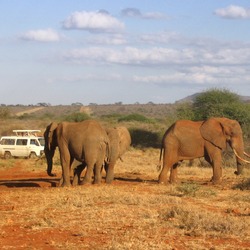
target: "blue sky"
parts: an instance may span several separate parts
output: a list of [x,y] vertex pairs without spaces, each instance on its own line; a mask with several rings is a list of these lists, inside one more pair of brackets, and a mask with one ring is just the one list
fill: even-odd
[[45,0],[41,1],[33,0],[0,0],[0,54],[0,104],[36,104],[42,102],[48,103],[52,105],[69,104],[80,102],[86,105],[90,103],[109,104],[120,102],[127,104],[152,102],[157,103],[173,103],[178,100],[192,94],[214,88],[226,89],[241,95],[250,96],[250,4],[249,0],[184,0],[119,0],[70,0]]

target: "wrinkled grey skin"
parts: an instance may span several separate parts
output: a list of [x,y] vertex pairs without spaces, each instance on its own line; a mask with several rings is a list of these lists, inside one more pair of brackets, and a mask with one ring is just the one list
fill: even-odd
[[[109,183],[108,184],[112,182],[114,178],[114,168],[116,163],[118,159],[120,159],[129,148],[131,144],[131,137],[129,132],[127,128],[120,126],[122,127],[107,128],[106,131],[110,141],[109,154],[108,159],[105,163],[104,168],[105,166],[106,176],[106,183]],[[75,185],[78,181],[79,183],[81,173],[85,167],[83,166],[85,165],[80,165],[75,169],[75,173],[73,182]]]
[[[163,152],[163,166],[159,178],[159,183],[167,184],[168,180],[168,173],[170,169],[170,183],[176,182],[178,161],[187,160],[203,157],[213,166],[213,173],[212,182],[215,184],[221,182],[222,178],[222,150],[226,149],[227,144],[236,151],[242,159],[244,155],[244,146],[241,127],[237,121],[224,118],[211,118],[205,121],[194,122],[187,120],[180,120],[173,124],[165,133],[163,137],[159,163],[161,163],[162,150]],[[234,173],[238,175],[242,173],[243,167],[243,163],[240,159],[236,157],[237,169]]]
[[45,154],[47,161],[47,171],[48,175],[53,176],[52,172],[53,158],[56,147],[60,148],[59,149],[62,168],[62,186],[70,186],[70,174],[71,166],[74,160],[74,159],[82,163],[82,165],[87,166],[87,170],[82,184],[92,183],[93,170],[94,172],[94,183],[99,184],[101,181],[101,170],[106,157],[108,153],[109,143],[109,139],[106,132],[98,122],[93,120],[88,120],[81,122],[63,122],[58,124],[52,123],[47,127],[44,133],[45,143]]

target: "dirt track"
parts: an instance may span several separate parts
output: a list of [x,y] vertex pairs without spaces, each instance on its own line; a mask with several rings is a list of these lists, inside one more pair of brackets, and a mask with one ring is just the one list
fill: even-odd
[[[146,153],[138,150],[129,152],[125,157],[125,161],[118,164],[116,171],[116,180],[110,185],[101,184],[64,188],[57,188],[60,174],[60,167],[56,168],[57,177],[48,177],[43,166],[38,169],[35,160],[13,160],[13,166],[0,169],[0,207],[1,219],[0,223],[1,231],[0,235],[1,249],[250,249],[250,233],[240,224],[249,223],[249,190],[233,189],[235,185],[246,181],[246,177],[236,178],[232,173],[232,169],[224,172],[224,185],[212,186],[209,182],[211,175],[211,169],[203,169],[201,174],[194,168],[183,167],[179,172],[180,182],[185,184],[195,182],[199,187],[199,191],[196,196],[184,195],[176,190],[176,186],[162,186],[157,184],[157,174],[154,162],[147,160],[157,156],[158,152],[147,152],[146,158],[140,157]],[[217,229],[213,231],[204,225],[214,218],[221,220],[225,218],[232,222],[239,223],[234,227],[242,231],[232,233],[235,228],[225,223],[220,226],[228,226],[228,229]],[[180,223],[185,219],[177,216],[178,211],[187,212],[186,215],[192,215],[191,219],[201,221],[185,221],[186,225]],[[195,214],[199,214],[200,218],[196,219]],[[214,221],[216,227],[220,223]],[[223,232],[215,232],[219,230]]]

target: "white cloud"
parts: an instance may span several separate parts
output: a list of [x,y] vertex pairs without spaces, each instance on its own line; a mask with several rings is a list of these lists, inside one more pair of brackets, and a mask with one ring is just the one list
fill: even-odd
[[49,29],[31,30],[25,33],[20,37],[25,40],[26,40],[42,42],[56,42],[60,40],[60,36],[57,32],[52,29],[48,28]]
[[93,61],[95,63],[107,63],[128,65],[153,66],[165,66],[169,65],[173,66],[202,64],[209,65],[241,65],[248,64],[250,57],[250,47],[228,48],[223,48],[216,49],[202,48],[200,49],[196,47],[192,48],[175,49],[173,48],[158,47],[146,48],[126,47],[122,49],[107,48],[101,47],[90,47],[88,48],[71,50],[64,55],[64,58],[70,61],[74,61],[80,63],[84,63]]
[[182,63],[186,61],[192,62],[196,56],[195,53],[197,52],[187,49],[181,50],[177,50],[169,48],[156,47],[148,49],[141,49],[133,47],[126,47],[120,50],[116,49],[112,49],[99,47],[91,47],[84,49],[76,49],[69,52],[64,56],[67,60],[71,60],[79,62],[84,61],[82,62],[89,61],[102,62],[118,64],[133,65],[160,65],[177,63]]
[[141,41],[144,42],[151,44],[160,44],[175,43],[176,45],[177,41],[179,43],[183,42],[185,38],[183,37],[179,34],[175,32],[157,32],[159,33],[145,34],[141,35],[140,38]]
[[133,78],[134,81],[137,82],[149,84],[157,84],[161,85],[176,84],[180,84],[187,83],[185,84],[208,85],[214,85],[222,83],[226,85],[231,85],[236,84],[240,82],[240,84],[248,84],[249,80],[248,70],[241,67],[237,67],[229,68],[221,66],[222,67],[204,66],[195,66],[193,67],[188,67],[183,70],[179,69],[175,69],[170,72],[169,71],[165,74],[151,75],[135,75]]
[[73,13],[68,17],[66,19],[63,23],[63,27],[67,29],[80,29],[97,32],[121,32],[125,27],[125,25],[121,22],[104,11],[95,12],[91,12],[83,11],[81,12],[75,12]]
[[228,6],[228,7],[215,10],[215,14],[223,18],[236,19],[246,19],[250,18],[250,9],[239,6],[233,5]]
[[97,35],[93,38],[88,39],[88,43],[92,44],[105,45],[123,45],[127,43],[127,41],[125,37],[123,35],[119,34],[108,34],[108,36],[99,36]]
[[121,11],[121,14],[126,17],[134,17],[146,19],[161,19],[165,18],[165,15],[163,13],[159,12],[151,12],[141,13],[141,11],[139,9],[135,8],[126,8]]

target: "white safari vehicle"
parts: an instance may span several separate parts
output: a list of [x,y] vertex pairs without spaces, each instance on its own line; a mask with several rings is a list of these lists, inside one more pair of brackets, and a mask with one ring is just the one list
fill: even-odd
[[42,137],[37,136],[37,133],[42,132],[39,130],[12,130],[15,134],[15,136],[2,136],[0,140],[0,155],[1,155],[6,159],[8,159],[12,157],[26,157],[33,158],[42,156],[44,152],[44,138]]

